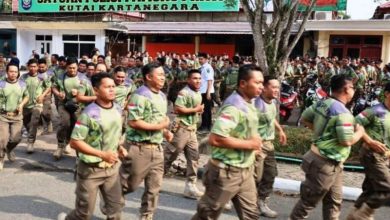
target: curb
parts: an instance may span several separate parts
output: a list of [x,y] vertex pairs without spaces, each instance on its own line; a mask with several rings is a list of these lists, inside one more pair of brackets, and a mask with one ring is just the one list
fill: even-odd
[[[273,186],[274,190],[275,191],[279,191],[285,193],[290,193],[299,194],[300,192],[300,187],[301,181],[291,180],[290,179],[276,178]],[[362,192],[361,188],[343,186],[343,198],[344,200],[355,201]]]

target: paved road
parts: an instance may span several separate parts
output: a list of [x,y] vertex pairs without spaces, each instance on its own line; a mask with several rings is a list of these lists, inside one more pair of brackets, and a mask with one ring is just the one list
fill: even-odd
[[[75,195],[74,194],[75,186],[72,170],[74,162],[74,156],[66,156],[63,160],[56,162],[53,160],[51,154],[54,150],[55,139],[53,134],[45,137],[41,136],[37,142],[38,147],[35,153],[29,156],[25,152],[25,144],[21,144],[16,150],[18,160],[12,164],[6,161],[5,168],[0,174],[0,219],[4,220],[55,219],[58,213],[63,212],[69,212],[74,206]],[[164,182],[159,205],[155,219],[158,220],[183,220],[190,219],[196,208],[196,201],[183,198],[181,195],[184,185],[184,180],[179,178],[166,178]],[[271,200],[271,207],[274,207],[280,214],[279,219],[286,219],[297,199],[293,197],[286,197],[275,194]],[[143,188],[141,185],[138,191],[126,197],[126,207],[124,208],[123,219],[137,219],[137,215]],[[390,212],[390,208],[385,207],[379,210],[376,219],[388,219],[385,214]],[[233,211],[223,213],[220,219],[225,220],[229,220],[238,219]],[[320,219],[320,207],[315,210],[310,219],[315,220]],[[348,209],[353,204],[346,201],[343,205],[343,220]],[[104,217],[100,212],[99,208],[95,208],[95,219],[104,219]]]

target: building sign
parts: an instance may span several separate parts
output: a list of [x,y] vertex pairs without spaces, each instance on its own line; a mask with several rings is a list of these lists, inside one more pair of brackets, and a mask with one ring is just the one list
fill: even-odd
[[[345,11],[346,9],[347,4],[347,0],[317,0],[317,1],[313,10],[316,11]],[[305,10],[306,8],[306,6],[310,5],[310,4],[312,0],[300,0],[300,3],[299,10]]]
[[57,12],[105,12],[128,11],[151,12],[169,12],[182,11],[205,12],[239,11],[239,0],[19,0],[19,13],[34,13]]

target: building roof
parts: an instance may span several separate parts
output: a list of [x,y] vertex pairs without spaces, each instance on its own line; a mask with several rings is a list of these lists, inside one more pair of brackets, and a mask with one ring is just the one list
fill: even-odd
[[378,7],[381,8],[390,8],[390,2],[387,2],[382,4]]
[[108,25],[107,23],[101,22],[35,22],[17,21],[13,21],[12,23],[15,29],[31,29],[42,30],[46,29],[65,30],[97,30],[95,29],[102,30],[107,29]]
[[[108,29],[113,30],[121,31],[134,34],[227,34],[248,35],[252,34],[251,28],[248,22],[123,22],[114,24]],[[296,33],[297,28],[293,28]]]
[[390,31],[390,24],[389,20],[327,20],[329,21],[324,20],[318,21],[320,20],[312,20],[307,22],[307,24],[305,28],[306,31],[366,31],[370,32],[381,31]]

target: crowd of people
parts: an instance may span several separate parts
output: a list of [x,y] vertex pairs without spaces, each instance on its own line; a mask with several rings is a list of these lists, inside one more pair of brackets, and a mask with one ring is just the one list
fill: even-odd
[[[101,211],[110,219],[120,219],[126,194],[134,192],[144,180],[145,187],[140,210],[140,219],[151,220],[158,206],[159,193],[164,175],[169,173],[173,162],[182,151],[187,161],[184,197],[199,199],[196,213],[192,219],[217,219],[225,208],[232,202],[240,219],[259,219],[260,215],[276,218],[279,214],[268,206],[268,202],[277,173],[274,144],[276,131],[283,146],[288,138],[278,120],[277,100],[280,93],[280,78],[263,75],[255,60],[249,57],[213,57],[201,52],[197,56],[159,53],[154,59],[146,54],[133,53],[117,58],[112,58],[110,53],[104,56],[95,51],[93,57],[83,56],[79,59],[52,54],[41,58],[34,53],[27,63],[27,73],[20,74],[18,63],[0,61],[0,100],[0,170],[4,167],[5,158],[12,162],[17,160],[13,150],[21,140],[22,126],[27,130],[27,153],[34,153],[38,127],[43,125],[47,133],[53,132],[53,100],[60,119],[57,135],[57,148],[53,154],[56,160],[61,159],[68,144],[77,152],[76,199],[75,209],[68,214],[60,213],[59,219],[88,219],[92,217],[97,195],[102,198]],[[361,158],[366,174],[363,191],[347,219],[371,219],[375,210],[390,198],[390,175],[387,165],[390,127],[387,122],[390,106],[390,84],[385,80],[390,78],[390,65],[380,68],[380,64],[363,59],[312,58],[306,57],[291,60],[281,78],[299,86],[311,75],[317,75],[319,83],[329,91],[330,97],[315,103],[304,111],[302,117],[302,123],[314,132],[312,148],[303,156],[302,168],[307,176],[301,187],[301,197],[289,217],[294,220],[307,218],[310,211],[323,200],[323,219],[339,219],[341,203],[343,162],[348,158],[352,146],[362,139]],[[347,106],[369,77],[382,86],[384,98],[380,104],[366,109],[354,118]],[[204,193],[196,186],[199,161],[198,133],[209,133],[208,142],[211,147],[211,154],[203,175]],[[170,101],[176,117],[171,121],[168,116]],[[216,103],[219,107],[213,123],[212,111]]]

